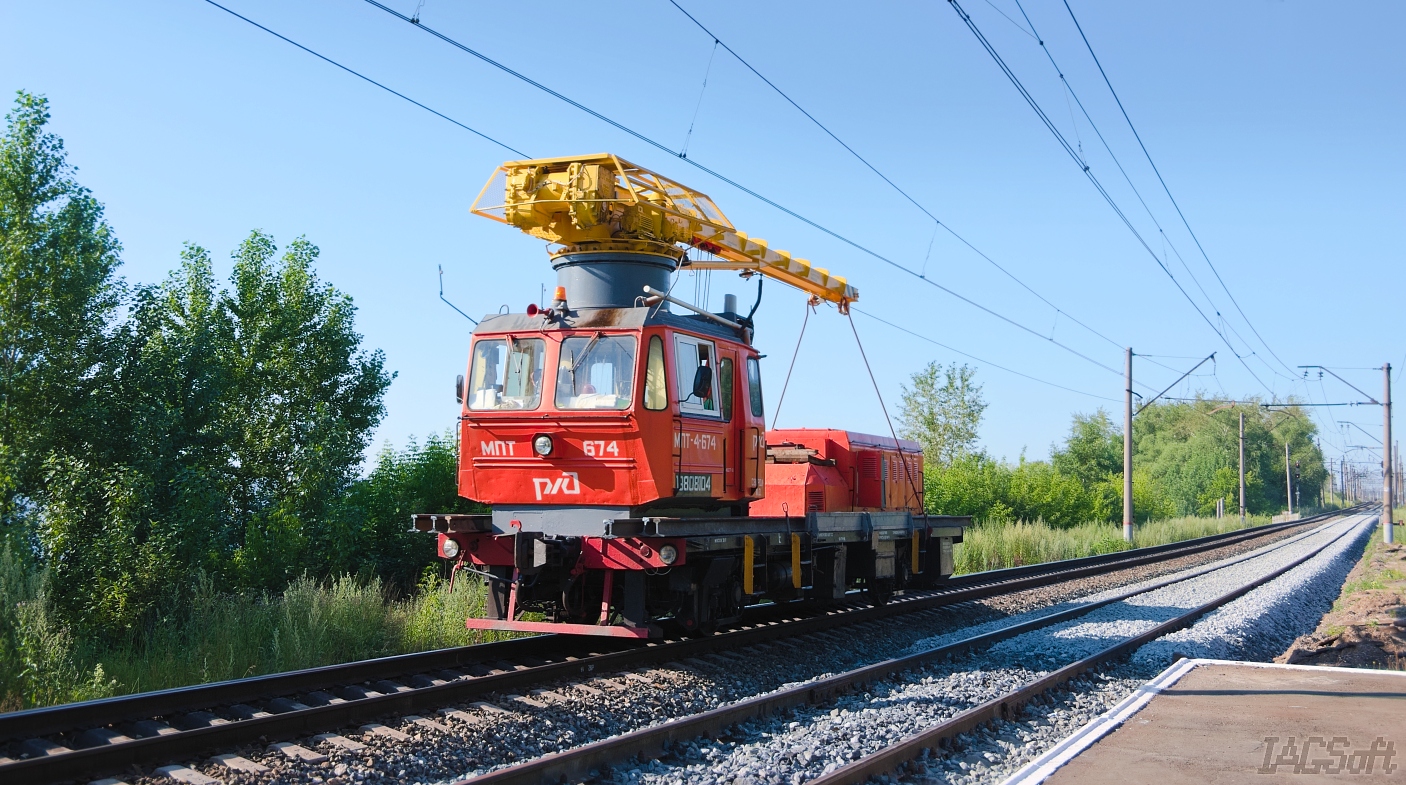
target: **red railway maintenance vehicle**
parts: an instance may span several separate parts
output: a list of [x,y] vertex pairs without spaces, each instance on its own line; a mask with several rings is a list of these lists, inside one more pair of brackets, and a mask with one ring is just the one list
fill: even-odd
[[468,369],[456,388],[461,405],[459,494],[491,506],[491,515],[414,515],[416,530],[438,533],[439,555],[488,580],[486,618],[468,618],[469,628],[649,638],[669,626],[702,633],[739,618],[745,607],[765,601],[842,598],[852,589],[865,589],[874,602],[885,602],[894,590],[934,584],[953,572],[952,550],[969,519],[923,515],[921,450],[916,443],[832,429],[765,430],[759,356],[752,344],[754,306],[743,316],[731,294],[718,314],[670,296],[670,280],[681,268],[734,270],[749,277],[773,278],[847,311],[858,292],[846,281],[736,230],[706,195],[608,154],[508,162],[496,170],[471,210],[550,242],[557,283],[551,305],[484,317],[474,330]]

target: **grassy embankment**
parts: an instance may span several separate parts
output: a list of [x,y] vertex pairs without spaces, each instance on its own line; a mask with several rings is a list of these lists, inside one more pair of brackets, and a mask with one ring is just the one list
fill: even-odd
[[[11,628],[0,637],[0,711],[280,672],[362,659],[480,642],[490,638],[463,628],[464,617],[483,614],[483,586],[469,579],[458,583],[452,593],[442,581],[427,581],[414,596],[398,597],[377,581],[359,581],[348,577],[328,582],[300,578],[278,595],[222,594],[198,586],[188,610],[163,616],[127,636],[116,639],[87,636],[66,627],[55,618],[45,596],[43,574],[26,571],[16,560],[0,558],[0,622]],[[1118,525],[1103,523],[1057,528],[1039,522],[974,526],[956,550],[957,572],[969,572],[1126,550]],[[1136,536],[1138,546],[1156,545],[1239,529],[1239,520],[1187,517],[1139,525]],[[1249,526],[1268,522],[1264,519],[1251,518]]]
[[[1057,528],[1038,522],[974,526],[965,534],[963,543],[956,546],[954,554],[957,574],[1019,566],[1121,551],[1134,547],[1123,541],[1121,524],[1089,523],[1066,528]],[[1135,530],[1135,547],[1145,547],[1175,542],[1242,529],[1238,517],[1228,516],[1224,518],[1186,517],[1169,519],[1138,525]],[[1269,517],[1249,516],[1245,526],[1269,524]]]
[[193,600],[183,611],[161,616],[142,628],[119,638],[85,634],[60,623],[46,598],[44,575],[26,571],[14,560],[0,557],[0,624],[9,628],[0,631],[0,711],[5,711],[287,671],[370,658],[481,642],[503,636],[464,629],[465,617],[483,614],[483,587],[470,580],[460,581],[452,593],[445,582],[426,581],[413,596],[398,597],[378,581],[361,581],[348,577],[326,582],[299,578],[278,595],[222,594],[196,587]]

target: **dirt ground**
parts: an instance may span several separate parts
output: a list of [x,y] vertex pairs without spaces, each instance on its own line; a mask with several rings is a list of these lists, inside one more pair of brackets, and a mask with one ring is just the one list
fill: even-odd
[[1298,638],[1284,654],[1275,659],[1279,663],[1406,670],[1406,545],[1402,542],[1406,527],[1397,524],[1393,545],[1382,544],[1380,532],[1374,533],[1372,543],[1366,548],[1362,559],[1350,573],[1340,596],[1329,613],[1324,616],[1315,632]]

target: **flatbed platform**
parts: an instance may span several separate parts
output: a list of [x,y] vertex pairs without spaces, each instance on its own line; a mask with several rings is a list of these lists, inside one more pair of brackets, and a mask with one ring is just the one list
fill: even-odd
[[1183,659],[1007,780],[1006,785],[1114,785],[1216,783],[1406,782],[1406,672],[1229,661]]

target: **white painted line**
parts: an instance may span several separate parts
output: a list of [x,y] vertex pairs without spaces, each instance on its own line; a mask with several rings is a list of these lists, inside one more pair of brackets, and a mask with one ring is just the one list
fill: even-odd
[[1202,661],[1183,659],[1174,664],[1113,707],[1079,729],[1005,780],[1003,785],[1038,785],[1060,768],[1094,743],[1113,730],[1146,705],[1151,699],[1178,680]]
[[1006,779],[1001,785],[1038,785],[1051,776],[1061,767],[1128,720],[1155,697],[1169,688],[1194,668],[1207,665],[1307,671],[1349,673],[1359,676],[1368,673],[1406,679],[1406,671],[1383,671],[1323,666],[1294,665],[1211,659],[1181,659],[1119,703],[1072,734]]

